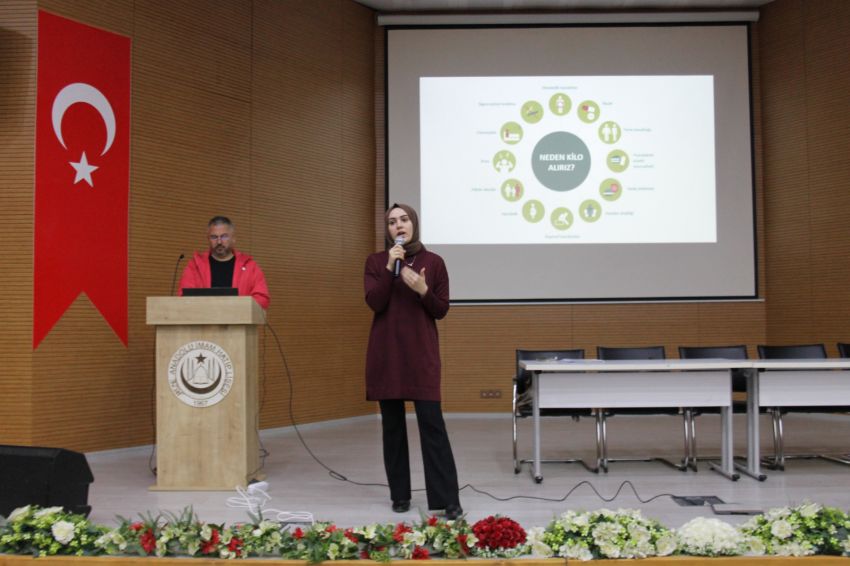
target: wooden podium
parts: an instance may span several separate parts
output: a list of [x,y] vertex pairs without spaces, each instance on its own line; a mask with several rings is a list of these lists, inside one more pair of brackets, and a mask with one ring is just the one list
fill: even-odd
[[261,307],[250,297],[148,297],[147,302],[147,325],[156,325],[157,483],[151,490],[233,490],[237,485],[244,486],[259,473],[258,420],[258,325],[264,324],[264,314]]

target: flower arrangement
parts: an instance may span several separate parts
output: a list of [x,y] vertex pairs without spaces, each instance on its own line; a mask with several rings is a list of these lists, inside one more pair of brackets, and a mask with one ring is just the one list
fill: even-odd
[[190,507],[178,514],[142,515],[137,521],[121,518],[117,527],[110,529],[56,507],[27,506],[15,510],[5,519],[0,518],[0,553],[44,555],[98,555],[182,556],[212,558],[280,557],[316,563],[334,560],[369,559],[386,563],[394,559],[464,559],[469,557],[512,558],[525,555],[585,560],[600,558],[633,558],[679,554],[699,556],[762,555],[801,556],[815,554],[850,555],[850,516],[841,510],[810,503],[773,510],[752,519],[738,528],[713,518],[695,518],[673,532],[634,510],[567,511],[544,528],[525,529],[508,517],[490,516],[471,525],[464,519],[448,520],[431,516],[414,523],[376,524],[355,528],[342,528],[327,522],[294,528],[253,516],[250,523],[230,526],[201,522]]
[[848,552],[848,531],[850,531],[850,516],[841,510],[812,503],[806,503],[797,506],[772,509],[762,515],[754,517],[741,527],[741,531],[747,539],[749,546],[748,554],[770,554],[784,556],[804,556],[816,554],[824,554],[837,555]]
[[541,543],[550,549],[548,553],[544,550],[544,556],[557,556],[570,559],[587,560],[599,558],[642,558],[650,556],[663,556],[671,554],[676,550],[676,541],[673,533],[655,521],[644,518],[638,510],[622,510],[612,511],[603,509],[592,512],[581,512],[569,511],[552,521],[542,534],[537,533],[534,546],[539,550],[543,548]]
[[472,531],[477,539],[475,555],[486,557],[504,557],[511,558],[528,553],[527,536],[526,531],[515,521],[507,517],[490,516],[475,523],[472,527]]
[[99,554],[99,548],[94,544],[106,529],[92,524],[82,515],[65,512],[61,507],[40,508],[29,505],[13,510],[5,521],[0,522],[0,553],[17,554],[30,554],[38,556],[55,555],[90,555]]
[[714,518],[698,517],[693,519],[675,531],[677,539],[678,553],[697,556],[708,556],[739,555],[744,553],[744,537],[734,526]]

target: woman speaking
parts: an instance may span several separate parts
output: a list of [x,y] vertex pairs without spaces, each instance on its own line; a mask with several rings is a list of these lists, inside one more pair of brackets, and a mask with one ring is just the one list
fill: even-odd
[[449,309],[449,284],[447,271],[441,257],[426,250],[419,240],[419,222],[415,210],[408,205],[393,204],[384,215],[389,250],[372,254],[367,258],[364,277],[366,302],[374,312],[367,353],[366,371],[367,399],[379,401],[382,419],[384,461],[394,512],[405,512],[410,508],[411,484],[404,400],[414,401],[423,457],[428,508],[432,510],[444,509],[446,519],[456,519],[463,513],[459,501],[457,472],[440,405],[441,364],[436,320],[443,318]]

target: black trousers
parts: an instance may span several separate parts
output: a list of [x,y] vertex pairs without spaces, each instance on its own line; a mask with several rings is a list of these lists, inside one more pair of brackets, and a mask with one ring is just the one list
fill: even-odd
[[[444,509],[449,505],[459,505],[457,472],[439,401],[414,401],[420,437],[424,469],[428,509]],[[404,400],[384,400],[379,402],[382,416],[383,444],[384,462],[392,501],[411,500],[411,486],[409,456]]]

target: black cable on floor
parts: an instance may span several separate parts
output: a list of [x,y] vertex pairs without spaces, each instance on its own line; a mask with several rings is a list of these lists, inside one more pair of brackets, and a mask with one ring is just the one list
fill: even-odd
[[[560,498],[550,498],[526,495],[514,495],[506,497],[499,497],[476,487],[471,484],[466,484],[458,489],[461,491],[468,488],[476,493],[487,496],[496,501],[502,502],[520,499],[553,502],[564,502],[570,495],[580,487],[587,484],[600,500],[609,503],[617,499],[624,488],[628,485],[640,503],[646,504],[662,497],[671,497],[675,494],[666,493],[658,494],[645,500],[643,500],[630,480],[625,480],[621,483],[613,496],[608,498],[602,495],[591,482],[584,480],[574,486]],[[378,487],[390,487],[384,483],[367,483],[354,481],[329,467],[317,457],[309,447],[301,434],[294,416],[293,407],[294,389],[292,376],[279,337],[266,319],[266,325],[272,333],[282,360],[288,381],[289,393],[289,407],[290,419],[299,441],[315,462],[325,469],[333,479],[359,486]],[[416,492],[423,492],[424,488],[410,490]]]

